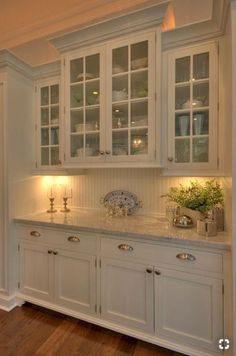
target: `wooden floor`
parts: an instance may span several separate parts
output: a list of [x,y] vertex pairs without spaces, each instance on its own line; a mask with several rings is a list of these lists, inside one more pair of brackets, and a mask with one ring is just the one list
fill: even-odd
[[0,356],[29,356],[34,355],[41,356],[45,355],[70,356],[111,356],[124,356],[128,355],[139,356],[182,356],[182,354],[164,349],[100,327],[39,307],[26,303],[24,306],[16,308],[9,313],[0,310]]

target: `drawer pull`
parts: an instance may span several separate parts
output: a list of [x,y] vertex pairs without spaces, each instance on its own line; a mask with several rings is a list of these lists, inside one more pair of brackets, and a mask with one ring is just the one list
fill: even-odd
[[69,236],[68,239],[68,241],[73,242],[80,242],[80,241],[79,237],[75,236]]
[[157,275],[161,275],[161,271],[159,270],[155,270],[155,274]]
[[58,255],[58,252],[56,251],[52,251],[54,255]]
[[184,261],[192,261],[192,262],[196,260],[196,257],[188,253],[179,253],[181,254],[177,254],[176,257],[177,258]]
[[120,244],[118,247],[119,249],[125,251],[129,251],[129,252],[133,251],[133,247],[127,244]]
[[52,254],[54,252],[52,250],[48,250],[48,254]]
[[31,230],[30,235],[35,237],[39,237],[42,235],[37,231],[32,231]]
[[154,271],[150,268],[147,268],[146,271],[149,275],[150,274]]

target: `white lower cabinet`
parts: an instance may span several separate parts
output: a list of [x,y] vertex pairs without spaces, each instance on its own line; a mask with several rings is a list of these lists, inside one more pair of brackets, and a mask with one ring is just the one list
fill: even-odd
[[222,280],[200,276],[178,271],[160,268],[160,270],[155,270],[155,329],[156,335],[162,338],[201,348],[203,347],[213,351],[218,349],[219,340],[224,335],[223,328],[223,309],[222,286]]
[[125,326],[141,330],[147,332],[154,332],[154,323],[153,284],[152,266],[115,260],[106,258],[103,258],[101,265],[101,314],[102,318],[106,319]]
[[223,288],[224,278],[228,289],[227,261],[230,257],[226,251],[208,250],[201,248],[190,248],[186,245],[178,245],[126,239],[112,236],[99,236],[94,233],[75,232],[39,227],[31,228],[23,225],[17,227],[17,235],[19,243],[19,298],[62,312],[130,335],[193,356],[217,355],[220,351],[218,345],[228,327],[224,331],[224,306],[228,315],[229,311],[224,299]]
[[91,255],[77,253],[49,247],[41,246],[25,243],[20,243],[20,281],[19,286],[20,292],[24,295],[48,302],[55,303],[60,306],[79,312],[93,314],[96,309],[96,257]]

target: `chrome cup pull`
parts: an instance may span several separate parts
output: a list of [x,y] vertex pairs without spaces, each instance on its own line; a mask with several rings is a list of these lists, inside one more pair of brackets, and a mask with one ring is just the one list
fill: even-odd
[[192,262],[196,260],[196,257],[188,253],[179,253],[181,254],[177,254],[176,257],[177,258],[183,261],[190,261]]
[[68,241],[73,242],[80,242],[80,238],[76,236],[69,236],[68,239]]
[[147,268],[146,271],[149,275],[150,274],[154,271],[150,268]]
[[127,244],[121,244],[117,247],[121,250],[124,251],[129,251],[130,252],[134,250],[133,247]]
[[39,237],[42,235],[37,231],[32,231],[31,230],[30,235],[35,237]]

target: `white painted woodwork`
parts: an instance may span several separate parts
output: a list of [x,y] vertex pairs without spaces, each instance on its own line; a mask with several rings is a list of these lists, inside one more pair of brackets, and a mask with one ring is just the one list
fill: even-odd
[[66,252],[62,250],[55,250],[59,253],[54,256],[55,262],[55,303],[61,306],[77,311],[91,314],[95,313],[96,297],[96,269],[95,267],[96,257],[88,255],[71,252]]
[[[102,318],[109,320],[122,325],[148,332],[153,332],[153,316],[154,312],[153,305],[153,273],[152,266],[142,264],[127,262],[105,258],[102,258],[101,275],[101,314]],[[151,273],[145,271],[150,267]]]
[[0,168],[1,166],[0,175],[0,228],[0,290],[4,290],[4,271],[5,273],[4,266],[5,256],[4,252],[5,244],[4,239],[5,241],[4,234],[4,200],[5,202],[4,195],[4,152],[3,123],[4,116],[3,115],[4,108],[3,107],[4,102],[3,97],[3,84],[4,83],[0,82],[0,143],[1,141],[0,148]]
[[27,295],[46,301],[53,301],[53,256],[48,253],[49,249],[43,246],[35,244],[20,243],[20,278],[19,280],[20,284],[19,288],[21,292]]
[[157,336],[194,346],[200,349],[203,347],[215,352],[219,352],[218,343],[219,339],[223,337],[223,309],[222,286],[222,280],[199,276],[168,269],[156,268],[156,272],[160,270],[160,275],[155,274],[155,331]]
[[[179,175],[186,170],[190,171],[194,176],[195,172],[201,172],[205,170],[216,170],[218,165],[218,105],[218,64],[217,43],[213,42],[205,45],[198,45],[191,47],[186,47],[172,51],[166,53],[164,58],[167,62],[167,70],[165,73],[166,88],[168,93],[168,100],[166,100],[168,120],[168,140],[167,138],[168,146],[166,156],[164,159],[166,168],[171,171],[176,171]],[[209,52],[209,103],[208,107],[209,117],[209,139],[208,162],[192,162],[192,138],[190,142],[190,161],[185,163],[176,162],[175,145],[175,61],[180,58],[199,54]],[[191,101],[193,95],[191,91],[190,99]],[[190,128],[193,126],[190,122]],[[190,110],[186,109],[182,112]],[[192,120],[191,115],[189,120]],[[191,77],[192,75],[192,69],[191,71]]]

